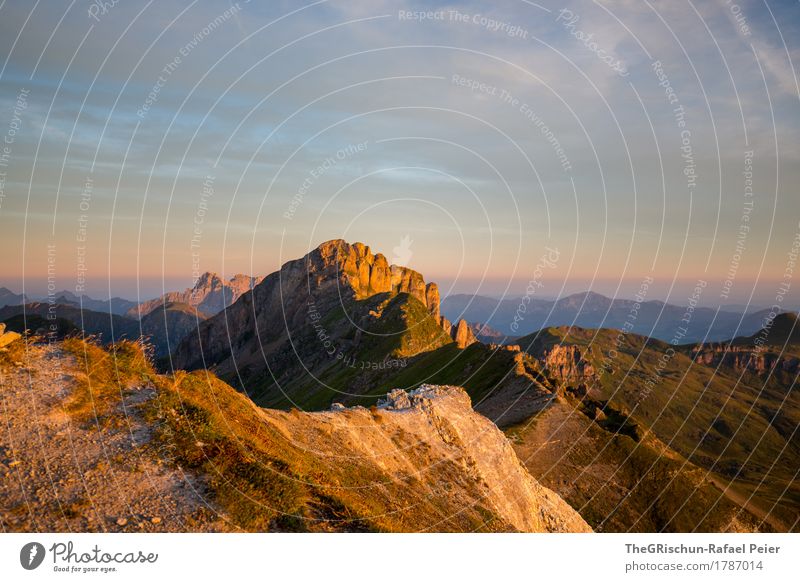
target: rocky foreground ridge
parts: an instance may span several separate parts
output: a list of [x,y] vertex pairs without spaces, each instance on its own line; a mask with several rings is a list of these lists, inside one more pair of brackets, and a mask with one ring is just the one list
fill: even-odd
[[378,481],[366,489],[368,497],[387,486],[396,489],[387,503],[397,503],[415,513],[427,495],[439,509],[440,514],[428,516],[424,529],[432,531],[448,529],[463,518],[474,519],[475,513],[492,516],[491,529],[531,532],[587,532],[591,530],[580,515],[557,495],[537,482],[520,462],[506,437],[492,422],[472,409],[470,398],[461,387],[424,385],[412,391],[393,390],[373,408],[334,406],[330,412],[294,413],[266,410],[262,413],[291,443],[320,457],[332,475],[358,467],[360,472],[383,475]]
[[106,349],[74,338],[56,344],[38,345],[25,341],[0,354],[10,440],[0,451],[0,523],[5,531],[310,531],[469,532],[474,531],[589,532],[589,526],[563,499],[537,482],[523,467],[505,436],[489,420],[472,410],[469,396],[459,387],[425,385],[413,391],[392,390],[377,406],[346,408],[339,404],[326,411],[309,413],[263,409],[206,371],[162,376],[152,369],[139,345],[128,341]]

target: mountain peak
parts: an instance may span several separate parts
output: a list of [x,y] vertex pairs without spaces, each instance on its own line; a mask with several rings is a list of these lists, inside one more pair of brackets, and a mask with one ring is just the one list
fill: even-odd
[[[264,373],[264,363],[256,346],[258,342],[270,343],[269,355],[277,360],[270,363],[270,372],[296,375],[291,359],[283,355],[286,350],[298,357],[297,344],[303,343],[301,350],[314,365],[327,365],[330,353],[342,359],[363,352],[370,366],[385,366],[385,358],[395,361],[454,341],[464,346],[476,341],[466,325],[452,326],[441,318],[439,289],[435,283],[427,283],[420,273],[409,268],[390,264],[385,255],[373,252],[365,243],[334,239],[320,244],[303,257],[288,262],[257,285],[252,292],[225,312],[204,322],[198,334],[186,338],[176,352],[176,362],[187,368],[201,366],[205,361],[219,365],[224,375],[232,368],[234,360],[255,375]],[[231,338],[230,329],[236,329],[236,338]]]
[[584,291],[567,296],[559,300],[559,304],[565,304],[578,305],[582,304],[593,307],[600,306],[607,306],[611,304],[612,300],[603,295],[593,291]]
[[217,273],[208,271],[200,275],[195,281],[194,288],[199,288],[207,286],[212,284],[216,282],[222,282],[221,277]]
[[318,278],[322,276],[329,279],[337,279],[342,288],[352,290],[355,299],[365,299],[383,293],[408,293],[428,307],[429,312],[439,320],[439,290],[435,283],[426,283],[423,276],[418,272],[404,266],[390,265],[384,254],[372,252],[369,246],[361,242],[349,243],[342,239],[334,239],[321,244],[303,259],[307,272]]
[[182,291],[168,292],[158,298],[144,302],[129,309],[127,313],[129,317],[141,318],[166,304],[188,304],[207,316],[213,315],[221,311],[234,302],[242,295],[252,289],[262,279],[238,273],[227,281],[214,272],[208,271],[201,274],[195,281],[193,286]]

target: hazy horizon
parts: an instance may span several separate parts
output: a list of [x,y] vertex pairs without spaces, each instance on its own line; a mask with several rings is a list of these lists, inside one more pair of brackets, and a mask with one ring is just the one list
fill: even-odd
[[[192,277],[175,277],[166,279],[138,279],[139,293],[137,297],[137,281],[121,279],[86,281],[83,293],[94,299],[106,300],[115,297],[133,301],[146,301],[171,291],[180,291],[192,287],[196,279]],[[590,287],[586,282],[565,282],[552,280],[544,282],[545,291],[536,292],[532,297],[550,301],[585,292],[593,292],[610,298],[623,299],[634,299],[639,291],[641,280],[622,281],[601,281]],[[436,282],[441,288],[442,297],[457,295],[475,295],[497,299],[516,299],[526,294],[527,281],[489,280],[483,281],[453,280],[430,278],[423,272],[427,282]],[[662,301],[675,305],[685,305],[697,281],[677,281],[670,295],[663,291],[673,282],[656,280],[643,297],[644,301]],[[747,294],[733,295],[725,301],[716,294],[708,293],[700,297],[699,306],[713,308],[719,307],[737,310],[747,304],[750,287]],[[27,278],[24,292],[32,300],[45,299],[48,295],[48,279]],[[771,307],[773,303],[767,293],[756,294],[749,303],[749,310]],[[0,287],[4,287],[17,294],[23,293],[23,280],[0,280]],[[56,276],[55,293],[66,291],[81,295],[74,287],[59,286],[60,279]],[[799,308],[791,302],[781,306],[785,310],[795,310]],[[769,289],[778,283],[762,281],[762,286]],[[240,273],[216,273],[226,279]],[[264,276],[271,273],[241,273],[254,276]],[[707,289],[713,286],[713,282],[707,282]]]

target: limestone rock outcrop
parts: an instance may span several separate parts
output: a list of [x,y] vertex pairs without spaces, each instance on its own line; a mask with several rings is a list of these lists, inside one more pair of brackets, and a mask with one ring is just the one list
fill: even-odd
[[432,282],[426,286],[425,294],[426,300],[425,302],[432,316],[437,322],[440,318],[440,292],[437,284]]
[[354,299],[364,299],[382,293],[408,293],[427,306],[431,314],[438,318],[439,310],[439,297],[438,286],[434,283],[426,284],[421,274],[409,268],[389,264],[385,256],[380,253],[373,254],[369,246],[359,242],[349,244],[341,239],[325,242],[309,255],[309,261],[315,268],[319,267],[319,274],[332,275],[332,268],[339,271],[337,276],[345,293],[352,291]]
[[542,359],[543,368],[551,378],[558,380],[560,384],[584,384],[596,380],[597,375],[593,365],[585,358],[581,348],[575,345],[565,345],[557,344],[545,352]]
[[456,324],[452,324],[445,316],[439,316],[439,326],[450,336],[461,350],[478,341],[469,323],[464,320],[459,320]]
[[[471,400],[462,387],[423,385],[413,391],[393,390],[372,410],[359,407],[293,415],[266,411],[265,416],[272,422],[279,423],[281,430],[296,446],[313,451],[323,459],[330,457],[332,466],[344,454],[351,463],[376,464],[381,474],[391,475],[391,486],[407,482],[407,475],[415,475],[413,490],[424,497],[428,491],[437,491],[437,504],[446,513],[459,506],[468,512],[480,505],[503,524],[501,529],[526,532],[591,532],[590,528],[579,514],[556,494],[538,483],[523,466],[505,435],[489,420],[472,409]],[[313,424],[329,426],[324,439],[314,438],[309,429]],[[446,479],[457,484],[445,490],[438,485],[447,473]],[[449,528],[444,519],[437,528]],[[459,477],[453,481],[453,470]]]
[[452,327],[451,336],[459,348],[463,349],[478,341],[468,323],[462,319],[456,325]]

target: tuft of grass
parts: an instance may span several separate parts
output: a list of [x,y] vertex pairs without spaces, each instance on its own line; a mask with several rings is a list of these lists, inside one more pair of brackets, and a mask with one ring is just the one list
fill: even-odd
[[124,391],[137,384],[147,384],[156,376],[150,358],[150,350],[144,342],[124,340],[108,346],[104,348],[90,339],[72,337],[63,340],[63,348],[78,360],[78,373],[76,377],[76,387],[66,407],[67,413],[80,422],[88,422],[93,420],[99,425],[103,425],[113,416],[113,412],[121,402]]

